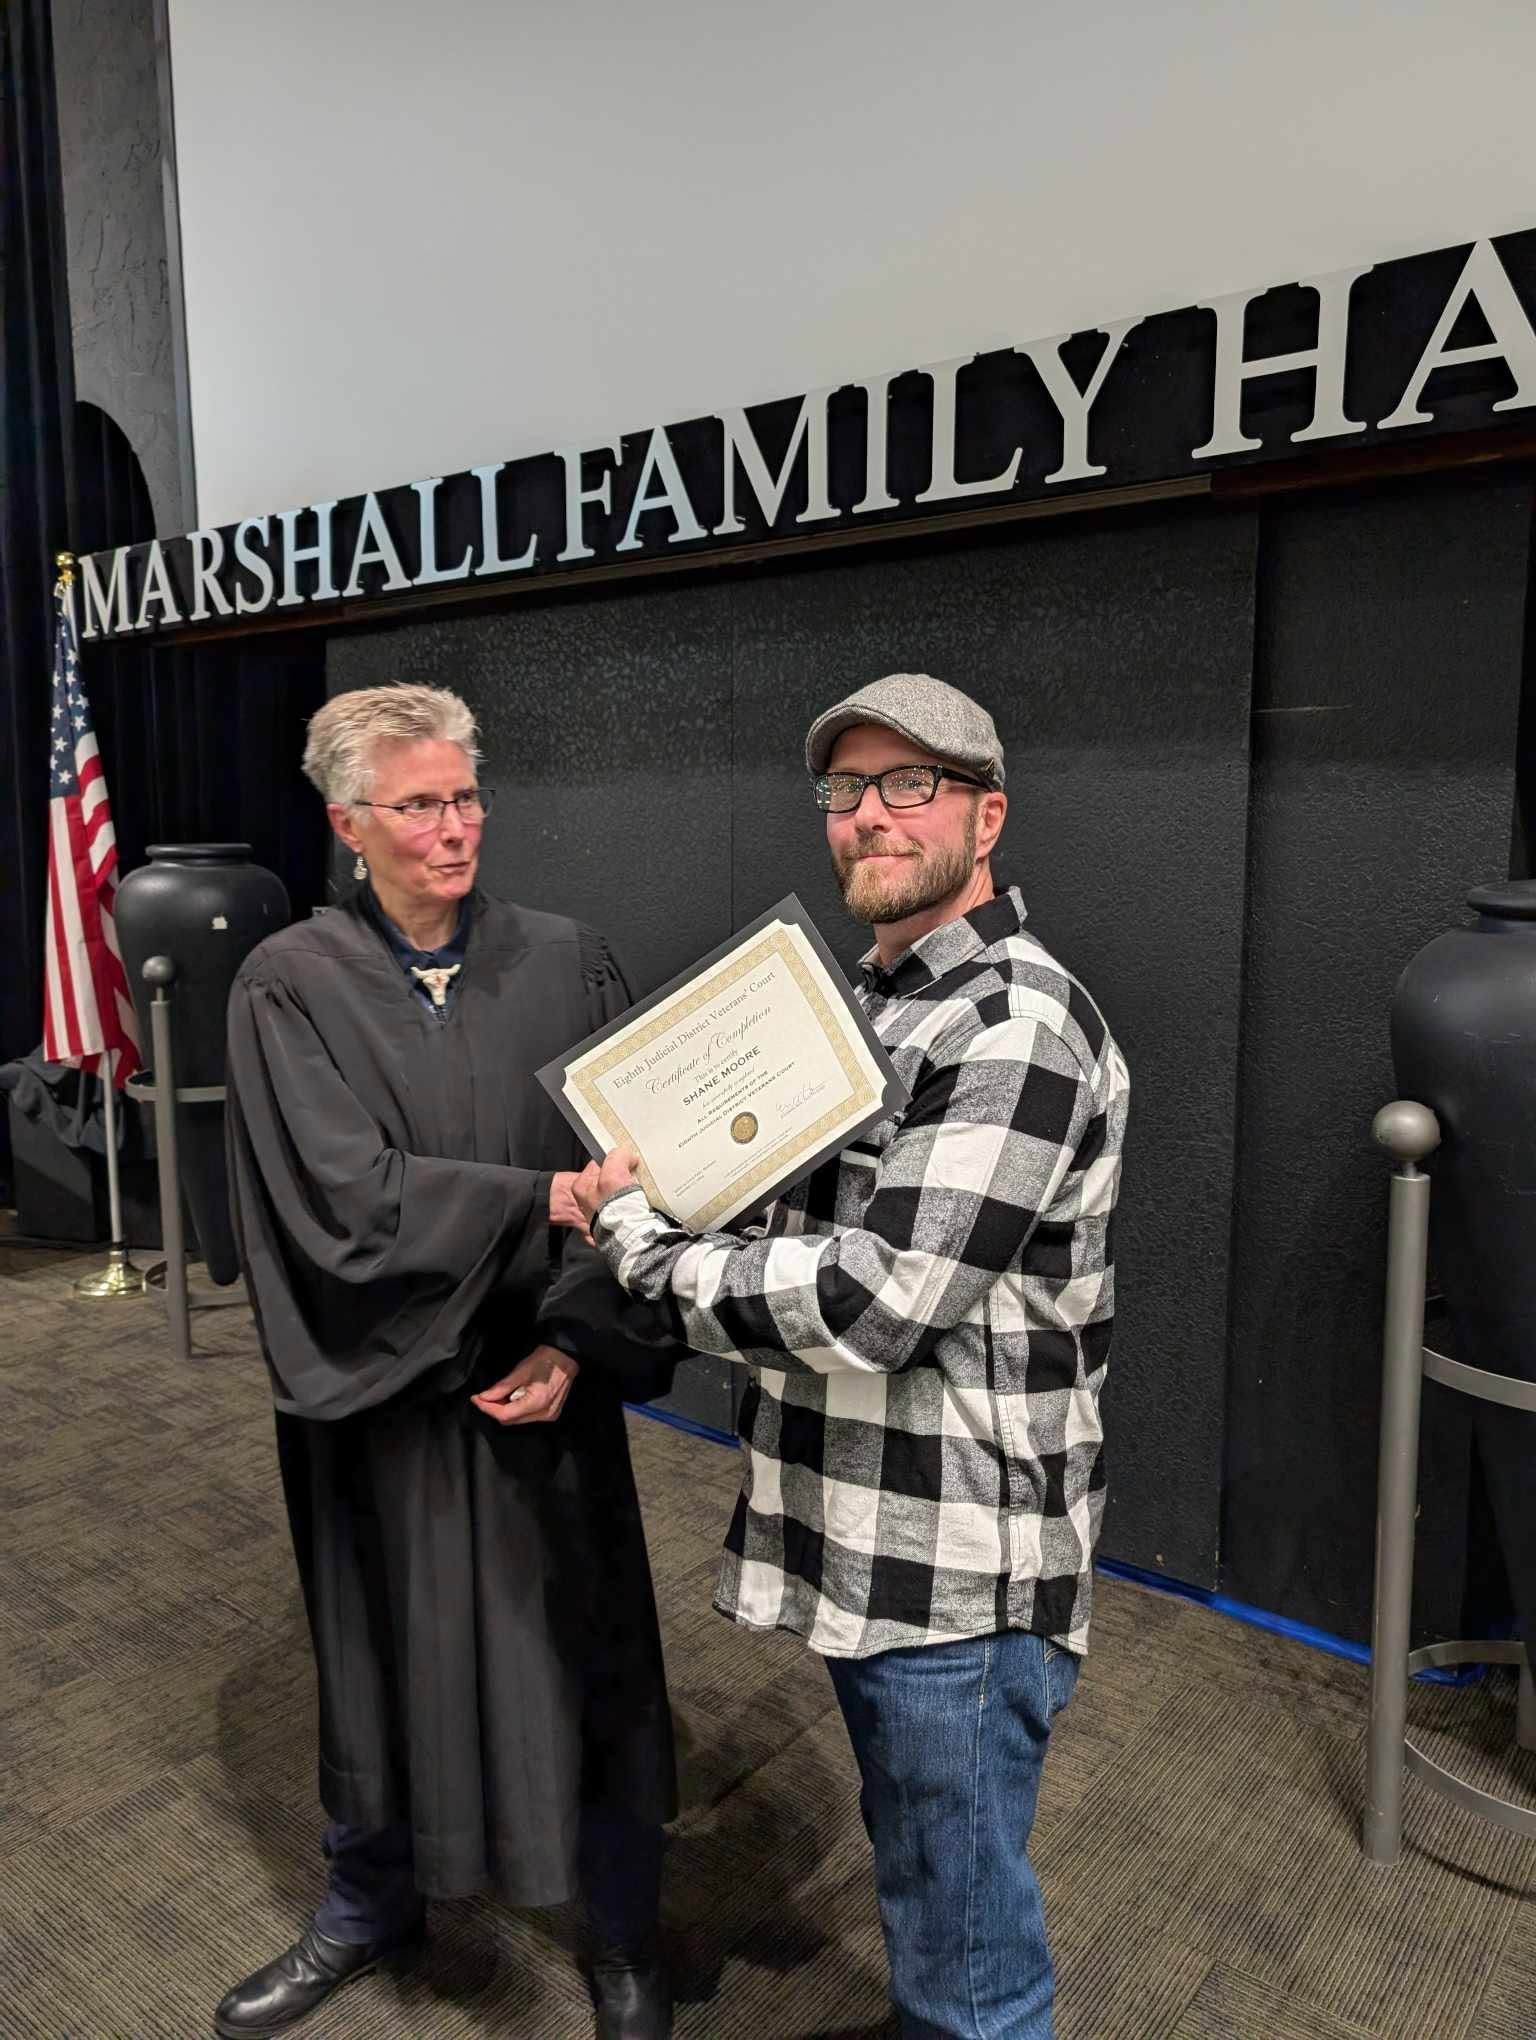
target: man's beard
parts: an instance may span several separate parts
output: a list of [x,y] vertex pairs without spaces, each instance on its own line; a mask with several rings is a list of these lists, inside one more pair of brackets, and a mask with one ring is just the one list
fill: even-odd
[[855,920],[872,926],[895,922],[941,905],[957,896],[974,871],[977,816],[973,809],[967,817],[963,842],[955,846],[922,850],[914,846],[899,854],[900,862],[875,864],[864,860],[889,840],[875,833],[859,832],[850,851],[834,858],[834,868],[846,907]]

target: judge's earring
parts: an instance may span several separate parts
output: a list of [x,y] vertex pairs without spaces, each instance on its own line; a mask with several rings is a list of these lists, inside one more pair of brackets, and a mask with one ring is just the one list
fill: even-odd
[[361,852],[359,852],[355,859],[353,870],[354,879],[360,882],[366,879],[368,875],[368,868]]

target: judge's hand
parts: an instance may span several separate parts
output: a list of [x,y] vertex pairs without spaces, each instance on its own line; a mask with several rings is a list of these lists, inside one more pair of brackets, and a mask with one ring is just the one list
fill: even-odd
[[557,1171],[553,1174],[549,1204],[549,1221],[551,1225],[576,1228],[586,1234],[587,1221],[572,1193],[578,1178],[576,1171]]
[[610,1151],[600,1166],[596,1162],[589,1163],[574,1181],[573,1194],[589,1237],[592,1223],[599,1206],[611,1196],[635,1186],[638,1181],[638,1156],[630,1150],[621,1148]]
[[559,1416],[579,1369],[578,1361],[545,1344],[534,1349],[509,1375],[469,1398],[482,1413],[503,1426],[554,1421]]

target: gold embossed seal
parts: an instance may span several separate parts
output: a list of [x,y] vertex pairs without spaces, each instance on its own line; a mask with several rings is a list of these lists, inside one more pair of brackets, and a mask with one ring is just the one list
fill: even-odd
[[748,1144],[754,1139],[759,1129],[759,1122],[754,1114],[748,1111],[739,1114],[731,1121],[730,1131],[732,1139],[739,1144]]

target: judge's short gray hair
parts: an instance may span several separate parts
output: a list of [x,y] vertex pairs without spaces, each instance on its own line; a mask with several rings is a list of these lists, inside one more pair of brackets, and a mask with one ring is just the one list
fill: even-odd
[[310,719],[302,766],[303,772],[328,803],[352,804],[366,799],[372,782],[376,747],[389,742],[442,741],[460,745],[474,767],[479,765],[476,719],[466,703],[451,690],[402,683],[348,691],[333,698]]

